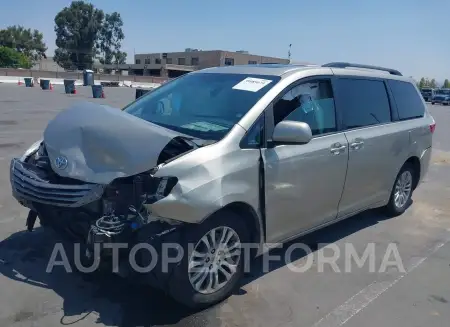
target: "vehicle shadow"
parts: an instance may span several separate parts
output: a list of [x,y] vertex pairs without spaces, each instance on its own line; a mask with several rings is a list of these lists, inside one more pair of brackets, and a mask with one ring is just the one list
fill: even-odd
[[[62,266],[55,267],[51,273],[45,272],[54,246],[58,242],[63,242],[55,232],[38,227],[31,233],[24,231],[18,232],[0,242],[0,273],[14,281],[18,281],[46,289],[50,289],[63,299],[61,324],[66,325],[73,324],[80,320],[96,318],[96,323],[102,323],[109,326],[151,326],[166,325],[185,326],[190,325],[197,326],[220,325],[216,313],[219,307],[214,307],[200,312],[194,312],[173,301],[166,295],[149,287],[141,285],[133,285],[117,276],[97,273],[92,274],[70,273]],[[289,245],[298,242],[305,244],[313,251],[317,250],[318,245],[324,243],[332,243],[361,230],[369,227],[389,218],[381,214],[379,210],[371,210],[295,240],[286,244],[280,249],[271,249],[270,254],[284,256]],[[263,272],[261,259],[257,259],[252,263],[250,272],[243,278],[242,287],[267,273],[273,272],[286,265],[285,261],[272,261],[267,272]],[[305,256],[306,252],[298,250],[292,253],[291,260],[295,261]],[[236,295],[246,294],[242,288]],[[51,311],[56,309],[51,307],[45,309]],[[67,242],[63,248],[67,251]],[[60,307],[60,302],[53,305]]]

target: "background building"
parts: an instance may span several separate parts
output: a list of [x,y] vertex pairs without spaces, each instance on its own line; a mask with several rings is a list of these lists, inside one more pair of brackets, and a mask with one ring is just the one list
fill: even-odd
[[32,66],[31,70],[49,71],[54,72],[64,72],[65,70],[55,62],[54,63],[53,57],[48,57],[46,58],[42,58]]
[[156,76],[167,78],[171,78],[179,76],[189,72],[210,67],[234,65],[242,65],[268,63],[288,64],[290,60],[286,59],[249,54],[247,51],[235,51],[237,52],[218,50],[205,51],[188,48],[182,52],[159,53],[139,54],[134,55],[134,64],[110,65],[95,65],[94,67],[108,71],[118,71],[123,75],[125,70],[130,75]]

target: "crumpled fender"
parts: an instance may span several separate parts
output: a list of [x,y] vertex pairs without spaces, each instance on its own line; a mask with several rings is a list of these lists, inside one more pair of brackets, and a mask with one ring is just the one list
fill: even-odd
[[242,202],[250,205],[257,213],[259,208],[259,166],[260,153],[259,149],[242,149],[230,140],[238,138],[239,134],[243,136],[246,131],[237,124],[224,139],[218,143],[200,148],[177,159],[163,166],[155,173],[155,177],[174,176],[178,178],[178,182],[167,197],[147,206],[152,215],[190,223],[199,223],[218,210],[233,202]]

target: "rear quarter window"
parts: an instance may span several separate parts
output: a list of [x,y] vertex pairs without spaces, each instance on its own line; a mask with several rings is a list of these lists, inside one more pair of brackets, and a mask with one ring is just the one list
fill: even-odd
[[395,103],[396,103],[399,117],[400,120],[405,120],[423,117],[425,112],[425,107],[421,99],[419,94],[414,86],[410,83],[401,81],[393,80],[388,80],[388,84],[391,90]]

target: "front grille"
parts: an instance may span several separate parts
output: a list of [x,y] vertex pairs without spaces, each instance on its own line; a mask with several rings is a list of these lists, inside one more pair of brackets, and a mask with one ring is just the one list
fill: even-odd
[[24,199],[29,201],[57,206],[68,207],[78,207],[99,199],[102,195],[104,189],[103,185],[93,184],[77,184],[73,185],[57,184],[51,183],[42,176],[39,176],[39,170],[27,169],[26,165],[17,159],[13,159],[11,163],[11,175],[10,177],[14,195],[19,199]]

